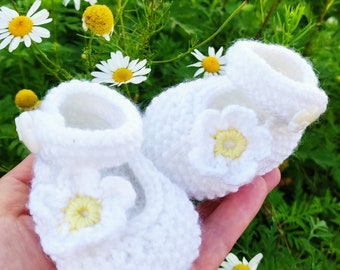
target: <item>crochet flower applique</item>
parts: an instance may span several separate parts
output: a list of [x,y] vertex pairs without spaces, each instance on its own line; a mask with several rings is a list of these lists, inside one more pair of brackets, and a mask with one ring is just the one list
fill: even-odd
[[268,129],[264,126],[260,125],[256,115],[252,110],[236,105],[231,105],[220,111],[209,109],[203,111],[201,115],[197,117],[192,129],[191,135],[192,149],[189,153],[189,159],[193,167],[203,175],[219,176],[228,184],[237,186],[244,184],[244,181],[256,173],[260,162],[271,153],[271,144],[272,138]]
[[31,194],[35,199],[29,203],[34,216],[38,210],[40,218],[49,224],[49,230],[46,230],[42,227],[37,227],[41,240],[46,252],[57,255],[61,255],[67,253],[72,254],[80,251],[84,246],[100,244],[105,246],[105,242],[117,238],[126,227],[126,211],[134,205],[136,194],[132,186],[128,181],[121,177],[115,176],[101,177],[98,171],[84,168],[75,172],[64,171],[59,174],[55,183],[47,183],[43,185],[38,185],[33,189]]

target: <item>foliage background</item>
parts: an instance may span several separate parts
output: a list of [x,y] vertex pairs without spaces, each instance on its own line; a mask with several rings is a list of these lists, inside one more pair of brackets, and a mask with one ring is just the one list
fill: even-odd
[[[339,124],[340,92],[340,0],[297,1],[293,0],[253,0],[248,2],[215,37],[197,48],[205,54],[208,46],[228,48],[238,38],[258,39],[264,42],[273,42],[293,48],[309,59],[319,77],[321,86],[329,96],[328,110],[317,123],[308,128],[297,150],[281,167],[282,179],[278,188],[270,194],[260,212],[234,247],[233,253],[250,258],[260,251],[265,255],[258,269],[337,269],[340,264],[340,165],[339,142],[340,128]],[[99,60],[107,60],[110,51],[121,50],[132,58],[146,58],[152,69],[150,77],[144,84],[129,86],[129,92],[132,99],[143,109],[152,98],[167,87],[192,78],[196,69],[186,67],[195,61],[190,51],[213,34],[243,2],[235,0],[189,0],[185,1],[149,0],[133,0],[121,1],[99,0],[99,4],[107,4],[112,10],[116,20],[115,31],[109,44],[100,38],[95,38],[92,48],[88,48],[89,34],[83,32],[81,25],[81,14],[88,4],[83,1],[80,12],[75,10],[72,2],[65,8],[60,0],[42,1],[42,6],[48,9],[54,21],[46,26],[51,32],[51,39],[45,39],[38,46],[59,68],[65,68],[76,78],[90,78],[88,74]],[[11,54],[6,48],[0,51],[0,173],[4,174],[24,158],[29,153],[18,140],[13,119],[20,113],[13,101],[17,91],[24,88],[32,89],[42,98],[48,89],[65,79],[59,69],[49,67],[35,50],[21,46]],[[11,2],[15,3],[19,11],[26,13],[33,0],[22,0],[14,1],[0,0],[0,6],[6,5],[12,9]],[[120,88],[123,93],[127,93],[125,88]]]

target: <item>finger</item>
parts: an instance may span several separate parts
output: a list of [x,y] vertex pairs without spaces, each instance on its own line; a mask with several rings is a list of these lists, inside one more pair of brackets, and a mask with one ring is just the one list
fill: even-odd
[[[218,198],[220,199],[211,200],[207,200],[198,204],[196,207],[196,209],[198,212],[202,221],[204,221],[220,204],[223,200],[225,198]],[[268,193],[269,192],[276,186],[277,186],[280,180],[280,172],[277,168],[269,172],[263,176],[264,180],[267,182]]]
[[19,216],[28,212],[26,205],[30,188],[30,182],[32,178],[32,169],[33,157],[34,156],[30,155],[23,161],[14,168],[0,179],[0,215],[4,215]]
[[215,210],[202,224],[202,242],[199,259],[194,264],[194,269],[214,270],[218,268],[237,240],[244,231],[259,210],[270,188],[274,186],[278,179],[270,180],[270,176],[278,178],[278,174],[275,170],[272,174],[269,174],[264,177],[256,177],[253,182],[243,187],[236,193],[228,195]]
[[268,193],[274,189],[279,183],[281,178],[281,174],[279,169],[277,168],[273,170],[264,175],[263,177],[267,184]]
[[[3,177],[3,178],[7,177],[11,177],[16,179],[27,185],[31,183],[33,172],[32,166],[34,161],[34,157],[33,154],[31,154],[28,156],[20,163],[4,176]],[[1,182],[1,178],[0,180]]]

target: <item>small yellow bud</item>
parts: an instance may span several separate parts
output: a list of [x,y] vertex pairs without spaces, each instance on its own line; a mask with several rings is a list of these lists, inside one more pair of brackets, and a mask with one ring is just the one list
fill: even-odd
[[40,105],[41,101],[39,101],[37,95],[31,90],[27,89],[23,89],[19,91],[18,91],[15,97],[15,103],[18,108],[25,110],[30,110],[35,108]]

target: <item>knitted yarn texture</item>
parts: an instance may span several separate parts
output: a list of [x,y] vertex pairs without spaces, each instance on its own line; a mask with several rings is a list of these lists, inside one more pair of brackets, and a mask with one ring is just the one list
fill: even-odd
[[145,141],[143,145],[143,151],[154,163],[157,168],[179,185],[192,197],[200,200],[205,198],[212,199],[237,191],[239,187],[248,183],[257,175],[262,175],[280,165],[296,148],[306,127],[318,118],[326,110],[328,99],[323,90],[319,88],[318,80],[310,63],[299,54],[283,46],[247,40],[239,40],[228,49],[225,56],[227,64],[225,76],[217,76],[185,82],[166,90],[152,100],[143,117]]
[[35,223],[35,229],[40,238],[43,249],[53,260],[59,270],[122,269],[131,270],[140,269],[144,270],[157,269],[188,270],[198,255],[200,243],[200,228],[198,222],[198,215],[186,194],[155,168],[151,162],[141,154],[141,146],[143,138],[141,117],[136,107],[124,97],[114,90],[102,85],[85,81],[72,80],[61,84],[49,91],[39,109],[22,113],[16,120],[19,137],[36,156],[32,186],[29,198],[28,207]]

